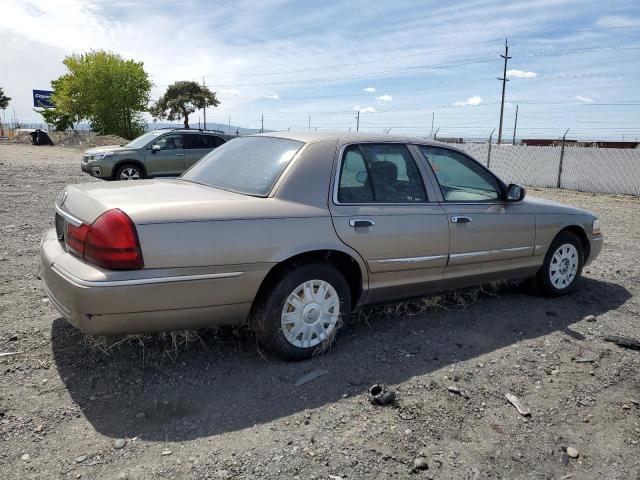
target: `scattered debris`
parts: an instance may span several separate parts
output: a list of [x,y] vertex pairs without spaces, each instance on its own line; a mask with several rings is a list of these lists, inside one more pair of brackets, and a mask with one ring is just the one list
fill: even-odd
[[598,360],[598,356],[575,356],[577,357],[572,357],[572,360],[577,363],[592,363]]
[[125,447],[126,445],[126,439],[119,438],[114,441],[113,445],[115,449],[121,449]]
[[566,448],[566,452],[568,457],[575,459],[579,457],[580,454],[577,448],[571,446]]
[[166,449],[161,452],[161,456],[167,456],[172,455],[173,452],[171,450],[167,449]]
[[628,337],[616,336],[612,335],[608,335],[604,337],[604,341],[614,343],[621,347],[631,349],[640,350],[640,341],[636,339]]
[[426,470],[429,468],[427,460],[423,457],[416,457],[414,461],[414,469],[417,470]]
[[315,369],[317,370],[313,370],[297,380],[295,383],[295,387],[299,387],[305,384],[313,381],[329,373],[328,371],[319,369]]
[[75,462],[79,464],[80,463],[82,463],[87,460],[88,456],[86,455],[82,455],[77,457],[76,456]]
[[24,352],[20,351],[17,351],[15,352],[0,352],[0,357],[5,357],[9,356],[18,355]]
[[393,402],[395,399],[395,392],[387,386],[383,384],[378,383],[369,388],[369,399],[372,404],[377,405],[386,405]]
[[25,453],[25,454],[22,455],[21,458],[22,461],[28,461],[30,459],[30,455]]
[[595,322],[596,320],[596,316],[594,315],[586,315],[588,316],[584,317],[584,320],[588,322]]
[[522,404],[518,398],[514,395],[510,393],[506,393],[505,396],[508,401],[516,408],[521,415],[527,417],[531,415],[531,413],[529,409]]

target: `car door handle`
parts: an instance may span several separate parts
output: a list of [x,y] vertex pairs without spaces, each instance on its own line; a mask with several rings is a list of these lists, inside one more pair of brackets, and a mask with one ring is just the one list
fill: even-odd
[[465,223],[469,223],[473,220],[470,217],[466,216],[452,216],[451,218],[451,222],[454,223],[461,223],[459,224]]
[[374,221],[370,219],[356,218],[354,218],[349,220],[349,224],[350,226],[355,228],[360,227],[370,227],[375,225]]

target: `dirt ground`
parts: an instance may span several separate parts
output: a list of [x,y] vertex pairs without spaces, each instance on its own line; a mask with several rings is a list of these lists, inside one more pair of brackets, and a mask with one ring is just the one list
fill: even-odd
[[[602,339],[607,334],[640,337],[640,199],[530,188],[529,193],[593,210],[600,216],[606,241],[602,256],[587,269],[578,292],[565,298],[544,299],[516,286],[457,305],[450,303],[413,316],[401,311],[345,325],[329,355],[296,364],[263,358],[250,338],[240,332],[202,333],[200,341],[172,350],[170,341],[147,342],[144,347],[129,343],[105,353],[92,346],[57,314],[43,294],[38,251],[42,232],[53,224],[53,201],[65,184],[94,181],[79,171],[79,150],[0,144],[0,352],[23,352],[0,358],[0,479],[94,478],[210,478],[385,479],[390,478],[621,479],[640,478],[640,351],[624,349]],[[389,384],[397,393],[396,406],[371,406],[365,392],[376,380]],[[512,392],[532,413],[523,418],[504,396]],[[323,376],[302,385],[295,383],[309,372]],[[566,447],[577,448],[578,458],[568,457]]]

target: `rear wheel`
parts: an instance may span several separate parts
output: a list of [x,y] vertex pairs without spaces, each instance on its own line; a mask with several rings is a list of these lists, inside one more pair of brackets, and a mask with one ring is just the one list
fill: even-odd
[[343,316],[349,312],[351,307],[350,302],[349,286],[342,274],[329,265],[315,263],[294,267],[286,271],[262,293],[252,313],[251,326],[261,344],[268,350],[286,360],[301,360],[309,358],[318,353],[322,353],[332,342]]
[[138,180],[144,178],[144,173],[142,169],[138,165],[134,164],[125,164],[118,168],[114,180]]
[[581,275],[584,262],[584,249],[581,241],[575,234],[566,231],[560,233],[553,241],[545,257],[543,265],[537,275],[536,280],[537,285],[543,294],[549,296],[558,296],[565,295],[574,291]]

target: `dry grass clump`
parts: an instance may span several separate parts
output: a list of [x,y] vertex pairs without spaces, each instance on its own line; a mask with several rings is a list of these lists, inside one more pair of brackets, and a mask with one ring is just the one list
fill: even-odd
[[206,347],[201,335],[202,331],[194,330],[180,330],[178,331],[165,331],[157,333],[141,334],[118,336],[84,335],[84,341],[88,346],[105,354],[109,355],[114,351],[122,348],[131,347],[138,347],[142,349],[143,355],[148,347],[160,348],[163,354],[175,361],[180,350],[185,350],[197,342]]

